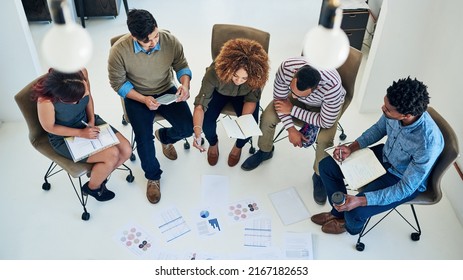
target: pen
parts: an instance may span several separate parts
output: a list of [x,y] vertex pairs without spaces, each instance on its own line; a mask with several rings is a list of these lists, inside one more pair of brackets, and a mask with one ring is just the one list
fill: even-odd
[[341,144],[340,142],[338,146],[341,148],[339,150],[340,163],[342,166],[342,148],[340,146]]
[[91,126],[86,122],[83,120],[81,120],[81,124],[82,123],[86,126],[90,128],[91,127],[93,126]]

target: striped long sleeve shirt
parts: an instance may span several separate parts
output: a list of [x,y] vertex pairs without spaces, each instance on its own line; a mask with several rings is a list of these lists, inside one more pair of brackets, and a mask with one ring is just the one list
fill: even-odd
[[[300,98],[296,98],[301,102],[314,107],[320,107],[320,112],[312,112],[294,105],[290,114],[278,114],[286,130],[294,125],[292,117],[294,117],[308,123],[324,128],[328,128],[334,125],[343,105],[346,93],[345,89],[342,86],[341,79],[337,71],[334,69],[332,70],[319,70],[321,76],[321,80],[317,88],[310,94],[306,97]],[[303,66],[311,64],[303,57],[294,57],[286,60],[281,64],[276,74],[274,84],[274,90],[273,94],[274,100],[282,99],[286,99],[290,93],[289,86],[297,70]]]

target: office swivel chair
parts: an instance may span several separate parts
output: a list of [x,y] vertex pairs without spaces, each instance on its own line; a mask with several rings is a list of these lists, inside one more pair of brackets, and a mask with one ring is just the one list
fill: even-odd
[[[39,77],[23,88],[20,92],[15,95],[15,100],[26,121],[29,132],[29,138],[30,142],[35,149],[52,161],[44,176],[44,182],[42,185],[42,189],[47,191],[51,189],[51,185],[48,181],[48,178],[64,170],[66,172],[79,201],[82,206],[84,211],[81,216],[82,220],[87,220],[91,217],[86,208],[88,196],[82,194],[82,182],[81,177],[90,174],[93,164],[85,163],[76,163],[71,160],[64,157],[54,151],[48,140],[48,134],[42,127],[38,118],[37,107],[37,103],[31,99],[31,95],[33,92],[32,86],[42,77]],[[124,164],[122,168],[118,168],[118,169],[130,172],[125,179],[130,183],[134,181],[134,177],[131,169]],[[74,182],[74,179],[78,179],[79,191],[78,191]]]
[[[254,40],[261,44],[264,50],[268,53],[270,37],[269,33],[255,28],[244,26],[228,24],[215,24],[212,29],[211,46],[211,52],[212,60],[215,60],[221,49],[224,44],[231,39],[242,38]],[[225,117],[236,116],[236,112],[230,102],[222,109],[221,113],[225,115]],[[253,146],[252,137],[251,137],[249,142],[251,146],[249,150],[251,154],[255,154],[255,147]],[[262,110],[261,106],[260,108],[261,112]]]
[[425,192],[421,193],[415,198],[403,204],[409,204],[415,221],[415,226],[410,222],[395,208],[389,211],[378,221],[370,227],[368,227],[371,218],[368,219],[364,227],[360,233],[356,245],[356,249],[359,251],[363,251],[365,247],[364,243],[361,242],[361,238],[363,237],[394,211],[398,213],[402,219],[408,223],[416,232],[411,233],[411,238],[414,242],[419,240],[422,232],[418,220],[414,205],[432,205],[438,203],[442,197],[441,180],[448,169],[455,161],[459,154],[459,148],[457,136],[452,128],[449,124],[436,110],[431,107],[428,107],[428,111],[433,119],[435,121],[442,133],[444,138],[444,147],[442,152],[438,158],[427,180],[427,188]]
[[[126,112],[124,98],[121,97],[121,103],[123,110],[122,121],[121,121],[123,125],[126,125],[130,123],[130,121]],[[163,116],[161,114],[157,113],[155,117],[154,122],[164,128],[165,126],[160,122],[164,120],[165,120]],[[117,41],[118,40],[126,34],[122,34],[111,38],[110,41],[110,46],[113,46]],[[134,138],[134,133],[132,128],[131,137],[131,141],[132,151],[136,150],[136,146]],[[184,144],[184,149],[189,149],[190,145],[187,139],[185,137],[184,139],[185,143]],[[135,161],[136,157],[134,153],[132,152],[130,159],[131,161]]]
[[[350,46],[350,51],[348,57],[344,63],[337,70],[341,78],[343,87],[346,91],[345,100],[341,110],[340,115],[338,119],[334,125],[336,125],[338,130],[341,132],[339,136],[340,140],[345,140],[347,136],[344,131],[344,130],[339,121],[341,117],[350,104],[353,98],[354,94],[355,84],[358,72],[362,59],[362,53],[358,50]],[[288,136],[278,138],[284,130],[283,126],[274,138],[274,143],[278,142],[282,140]],[[304,122],[295,118],[293,118],[295,125],[302,127]]]

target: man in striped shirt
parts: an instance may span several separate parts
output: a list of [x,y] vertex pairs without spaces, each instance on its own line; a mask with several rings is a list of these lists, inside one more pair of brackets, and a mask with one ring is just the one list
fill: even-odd
[[260,125],[263,135],[259,137],[258,144],[260,150],[245,161],[241,166],[243,170],[249,171],[254,169],[264,161],[272,158],[274,149],[273,142],[276,126],[280,121],[288,132],[289,142],[295,147],[301,147],[306,138],[295,126],[296,121],[312,124],[321,128],[317,141],[313,180],[314,186],[314,198],[317,203],[323,205],[326,201],[326,192],[320,179],[318,169],[319,161],[329,155],[323,150],[333,145],[337,122],[344,102],[346,92],[342,85],[340,76],[336,70],[315,70],[304,57],[294,57],[283,61],[275,76],[273,95],[273,100],[262,113]]

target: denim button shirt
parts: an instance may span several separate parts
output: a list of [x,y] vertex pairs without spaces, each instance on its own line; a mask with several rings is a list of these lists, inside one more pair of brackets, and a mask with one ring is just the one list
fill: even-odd
[[411,125],[403,126],[400,121],[386,118],[384,115],[371,127],[362,134],[357,140],[361,148],[364,148],[375,143],[380,140],[385,136],[387,137],[383,150],[383,161],[391,164],[387,171],[402,179],[397,183],[384,189],[365,193],[367,201],[367,205],[386,205],[403,199],[411,195],[417,190],[421,192],[426,191],[426,180],[435,162],[442,151],[444,146],[443,136],[438,127],[427,111],[422,116]]

